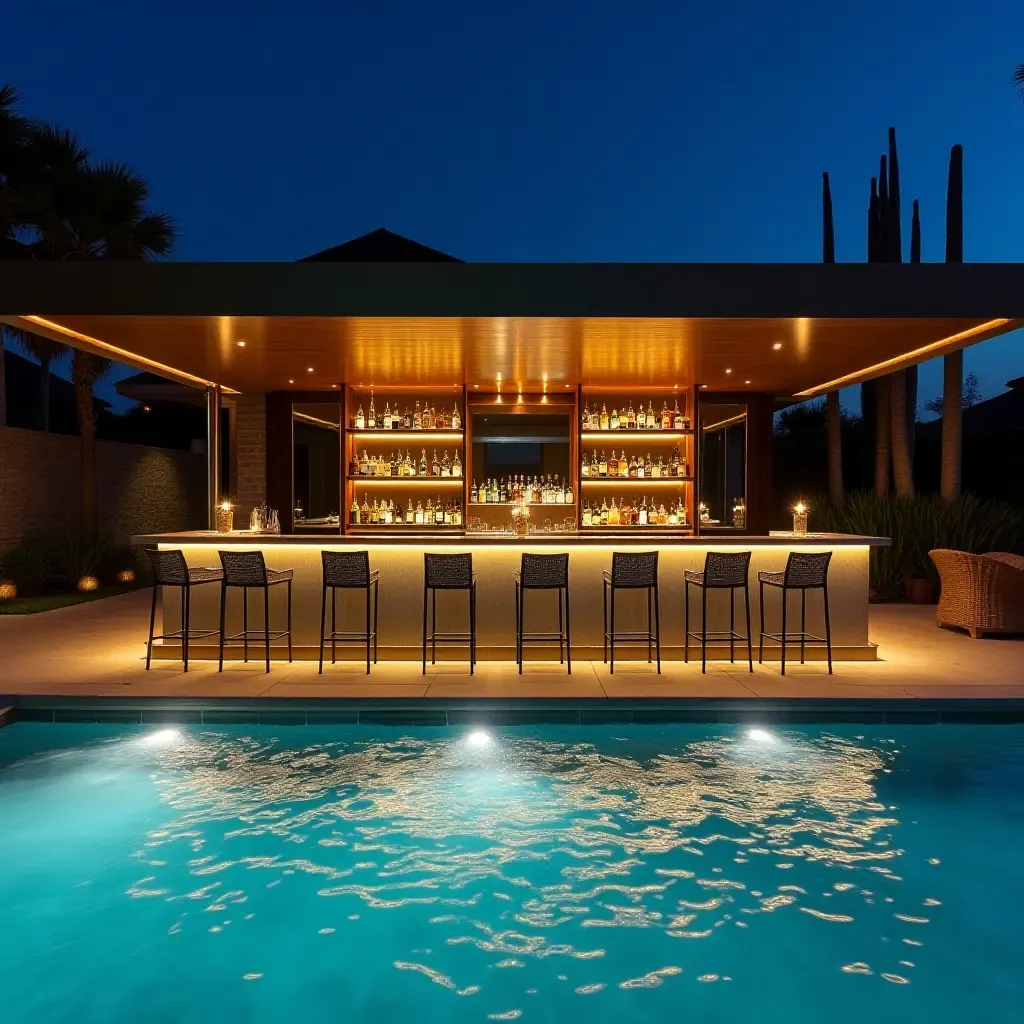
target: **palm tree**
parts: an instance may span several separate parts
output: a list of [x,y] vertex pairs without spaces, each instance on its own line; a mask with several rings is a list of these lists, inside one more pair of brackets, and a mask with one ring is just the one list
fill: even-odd
[[[940,477],[940,494],[946,501],[953,501],[960,497],[962,462],[962,421],[963,351],[959,350],[943,356],[943,402]],[[946,218],[946,263],[963,263],[963,148],[958,144],[951,148],[948,174]]]
[[908,404],[906,370],[900,370],[889,375],[891,408],[890,421],[892,444],[892,460],[894,485],[897,494],[906,497],[912,497],[914,493],[910,436],[907,427],[908,420],[907,405]]
[[[25,190],[26,220],[33,232],[29,246],[36,259],[66,261],[117,260],[149,260],[169,255],[175,241],[176,229],[169,215],[148,211],[149,189],[146,180],[125,165],[111,162],[89,163],[88,152],[72,133],[49,126],[38,126],[30,143],[38,172],[31,187]],[[83,534],[93,536],[98,528],[95,476],[95,416],[92,387],[111,367],[110,361],[76,348],[72,355],[71,377],[74,385],[81,443],[81,518]]]
[[1013,82],[1021,92],[1023,98],[1024,96],[1024,64],[1019,64],[1016,69],[1013,76]]
[[18,340],[24,348],[40,362],[39,416],[40,429],[47,433],[50,429],[50,364],[63,362],[67,358],[68,347],[52,339],[24,331],[17,331]]

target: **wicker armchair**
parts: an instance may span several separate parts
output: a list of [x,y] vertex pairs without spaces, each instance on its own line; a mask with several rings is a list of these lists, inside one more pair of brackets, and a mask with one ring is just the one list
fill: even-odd
[[940,575],[941,591],[936,617],[938,626],[956,626],[967,630],[973,638],[979,638],[985,633],[1024,633],[1024,557],[1002,552],[995,552],[979,555],[954,550],[937,549],[928,552]]

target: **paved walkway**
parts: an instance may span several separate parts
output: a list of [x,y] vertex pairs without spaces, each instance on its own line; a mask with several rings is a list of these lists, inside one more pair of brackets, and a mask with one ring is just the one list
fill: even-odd
[[777,663],[755,664],[751,675],[739,663],[711,662],[706,676],[692,663],[664,662],[661,677],[646,663],[620,662],[613,677],[602,662],[576,661],[571,678],[554,662],[528,663],[521,678],[514,663],[480,662],[472,678],[464,663],[439,663],[422,676],[416,663],[380,662],[368,678],[357,661],[327,667],[320,677],[315,662],[273,663],[268,677],[259,662],[227,662],[221,675],[213,662],[192,662],[186,675],[178,662],[154,661],[151,672],[144,669],[149,593],[142,591],[32,616],[0,616],[0,693],[13,695],[144,697],[437,698],[510,697],[607,698],[735,697],[740,698],[1024,698],[1024,639],[975,639],[934,626],[934,608],[905,605],[879,605],[871,608],[870,637],[879,647],[878,662],[836,662],[834,676],[828,676],[823,662],[789,665],[784,679]]

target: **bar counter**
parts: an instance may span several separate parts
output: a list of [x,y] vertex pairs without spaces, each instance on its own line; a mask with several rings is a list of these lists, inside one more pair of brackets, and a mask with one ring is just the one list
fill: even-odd
[[[750,604],[755,658],[759,625],[757,572],[783,570],[789,551],[832,551],[829,593],[834,659],[874,660],[875,649],[868,639],[869,552],[872,546],[888,546],[888,538],[832,534],[696,537],[650,532],[537,533],[526,537],[457,531],[445,534],[398,530],[392,534],[354,535],[326,534],[270,535],[238,531],[228,534],[200,531],[133,537],[133,545],[182,549],[189,566],[219,566],[217,550],[228,547],[263,551],[269,569],[293,569],[293,643],[295,659],[317,658],[321,597],[321,550],[369,550],[371,569],[380,570],[379,658],[419,662],[423,604],[423,552],[472,552],[477,579],[477,658],[515,662],[514,576],[522,551],[568,551],[570,555],[570,597],[573,658],[601,660],[602,652],[602,569],[610,568],[612,551],[658,551],[662,660],[683,658],[683,572],[702,569],[708,550],[750,550]],[[191,618],[192,629],[213,629],[218,625],[220,588],[212,585],[193,590]],[[535,591],[527,595],[524,618],[526,631],[552,631],[555,627],[555,596]],[[640,629],[646,620],[645,593],[618,592],[615,625],[623,630]],[[438,626],[443,630],[466,630],[466,593],[438,593]],[[338,629],[362,629],[364,603],[362,592],[338,593]],[[708,631],[726,629],[729,622],[728,592],[708,593]],[[781,622],[781,592],[766,587],[765,628],[777,633]],[[178,590],[168,590],[163,602],[164,633],[180,628]],[[810,592],[807,601],[807,630],[822,635],[824,628],[820,592]],[[286,587],[271,589],[271,630],[284,627]],[[231,589],[228,599],[227,633],[241,630],[241,593]],[[217,637],[190,643],[190,658],[216,658]],[[263,627],[262,601],[250,597],[249,628]],[[468,661],[468,650],[445,644],[437,659]],[[641,655],[640,649],[616,644],[616,662],[622,664]],[[179,657],[180,644],[154,645],[154,657]],[[700,597],[691,587],[691,629],[699,629]],[[551,660],[552,646],[525,650],[526,660]],[[736,594],[736,629],[743,632],[743,595]],[[728,657],[728,645],[709,643],[709,657]],[[790,610],[791,629],[799,622],[799,599],[792,595]],[[275,661],[287,656],[283,640],[271,644]],[[778,644],[765,642],[765,659],[778,660]],[[824,648],[807,647],[808,658],[823,659]],[[260,659],[262,647],[250,641],[250,659]],[[345,649],[345,657],[359,661],[359,647]],[[226,658],[241,658],[241,648],[227,648]]]

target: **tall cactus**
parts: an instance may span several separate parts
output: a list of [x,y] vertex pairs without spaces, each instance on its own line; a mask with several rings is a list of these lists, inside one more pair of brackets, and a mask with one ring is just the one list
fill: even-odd
[[[954,501],[959,497],[961,489],[962,451],[962,410],[963,356],[962,349],[945,355],[943,362],[943,399],[940,492],[945,501]],[[963,148],[958,144],[951,148],[947,185],[945,258],[947,263],[963,263]]]
[[919,212],[919,201],[915,199],[912,206],[912,218],[910,252],[910,264],[921,263],[921,230]]
[[[865,434],[865,443],[862,450],[864,480],[873,478],[876,440],[875,438],[877,397],[877,383],[874,379],[861,383],[861,403],[862,421]],[[870,194],[867,221],[867,257],[869,263],[878,262],[879,234],[880,223],[877,179],[872,176],[870,184]]]
[[822,263],[835,263],[835,243],[832,199],[830,185],[829,173],[825,171],[822,175],[823,238],[822,245]]
[[899,169],[895,128],[891,126],[888,130],[889,211],[887,242],[888,250],[887,257],[890,262],[902,262],[901,206]]

